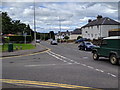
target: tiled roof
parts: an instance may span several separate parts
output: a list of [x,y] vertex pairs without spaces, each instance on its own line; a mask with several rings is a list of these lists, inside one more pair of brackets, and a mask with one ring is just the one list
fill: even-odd
[[102,18],[96,19],[90,22],[81,28],[92,26],[103,25],[120,25],[120,23],[114,20],[107,17]]

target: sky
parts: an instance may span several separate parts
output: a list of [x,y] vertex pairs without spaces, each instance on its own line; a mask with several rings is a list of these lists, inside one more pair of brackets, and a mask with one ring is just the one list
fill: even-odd
[[[88,23],[88,19],[92,19],[92,20],[96,19],[97,15],[101,15],[104,17],[108,17],[117,21],[118,21],[118,2],[36,2],[35,5],[35,15],[36,31],[42,33],[48,33],[49,31],[53,31],[56,33],[61,30],[62,31],[72,31],[77,28],[79,28],[87,24]],[[32,2],[10,2],[4,1],[3,3],[2,1],[2,6],[0,9],[0,11],[7,12],[8,12],[8,14],[12,19],[13,20],[20,20],[22,23],[29,24],[32,29],[34,30],[34,3]]]

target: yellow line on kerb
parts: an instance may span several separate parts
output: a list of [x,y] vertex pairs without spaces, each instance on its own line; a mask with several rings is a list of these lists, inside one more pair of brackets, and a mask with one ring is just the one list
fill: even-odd
[[58,83],[46,82],[34,81],[22,80],[8,79],[0,79],[0,81],[4,83],[16,84],[20,85],[18,84],[28,85],[32,85],[43,86],[50,87],[54,87],[58,88],[56,87],[63,88],[80,88],[89,89],[96,90],[100,90],[102,89],[98,89],[89,87],[79,86],[75,85],[63,84]]

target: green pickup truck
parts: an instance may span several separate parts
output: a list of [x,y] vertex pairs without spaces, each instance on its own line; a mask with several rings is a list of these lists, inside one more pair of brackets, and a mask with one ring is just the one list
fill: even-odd
[[120,36],[113,36],[104,38],[103,39],[101,42],[100,46],[98,46],[94,47],[92,51],[93,55],[93,59],[96,60],[98,60],[100,56],[101,57],[104,57],[109,58],[110,62],[112,63],[110,64],[116,65],[114,64],[119,64],[120,60]]

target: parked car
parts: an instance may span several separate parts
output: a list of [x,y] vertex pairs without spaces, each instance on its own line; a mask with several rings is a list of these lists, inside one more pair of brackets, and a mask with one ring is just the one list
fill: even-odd
[[90,42],[86,41],[82,41],[84,42],[81,42],[79,46],[78,45],[79,50],[86,50],[84,51],[88,50],[92,50],[94,46],[95,47],[95,45],[94,45]]
[[40,40],[38,39],[37,38],[36,43],[40,43]]
[[82,38],[80,39],[75,41],[75,43],[78,43],[88,40],[87,38]]
[[58,45],[58,42],[55,40],[53,40],[49,43],[52,45]]
[[109,59],[112,65],[113,64],[116,65],[114,64],[119,64],[120,58],[120,42],[119,44],[120,40],[120,36],[112,36],[110,37],[105,38],[101,41],[101,45],[98,47],[94,47],[92,51],[93,55],[93,59],[96,60],[98,60],[100,56],[101,57],[105,57],[109,58]]

